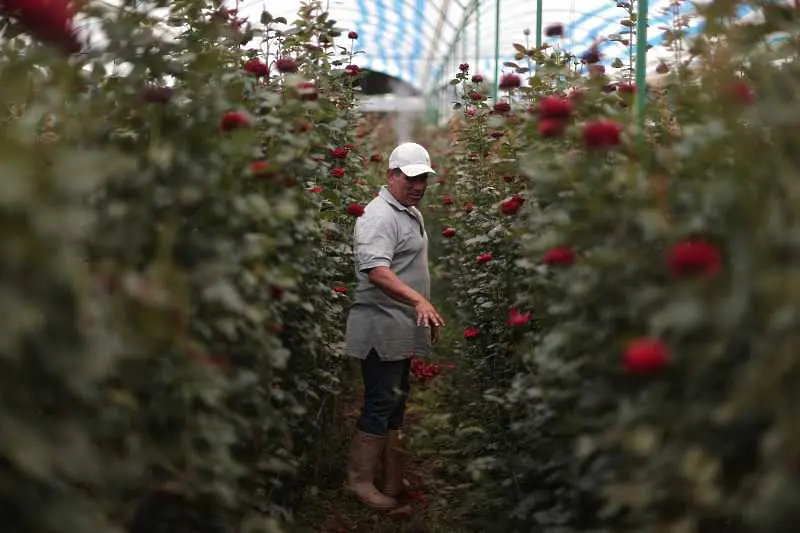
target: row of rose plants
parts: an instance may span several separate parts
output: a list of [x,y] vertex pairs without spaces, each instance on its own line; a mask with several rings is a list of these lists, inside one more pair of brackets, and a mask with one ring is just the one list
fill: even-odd
[[341,31],[317,1],[303,2],[293,23],[262,13],[260,20],[246,20],[216,1],[140,2],[120,8],[97,2],[2,0],[0,4],[0,145],[2,238],[0,300],[4,309],[0,454],[4,464],[0,493],[2,530],[21,532],[202,531],[277,531],[289,523],[328,454],[326,432],[339,426],[342,326],[352,274],[350,240],[353,222],[375,191],[368,183],[379,169],[355,103],[360,70],[351,64],[359,36]]
[[[618,83],[597,66],[602,51],[594,48],[577,59],[555,44],[542,49],[516,48],[536,64],[536,72],[510,63],[500,80],[502,99],[489,104],[484,80],[464,63],[453,80],[463,96],[451,126],[451,143],[437,143],[442,180],[433,191],[432,208],[441,231],[437,271],[463,333],[453,350],[459,367],[449,394],[451,432],[447,432],[454,464],[472,463],[468,473],[452,467],[454,486],[470,492],[452,499],[465,502],[465,519],[481,531],[779,532],[798,522],[800,429],[796,423],[797,396],[793,383],[800,379],[798,289],[796,226],[797,119],[794,109],[800,76],[797,66],[796,7],[758,1],[765,20],[732,26],[730,16],[746,2],[716,0],[701,8],[706,26],[682,61],[659,70],[666,77],[649,87],[644,130],[639,129],[630,77]],[[776,32],[788,32],[791,38],[764,46]]]

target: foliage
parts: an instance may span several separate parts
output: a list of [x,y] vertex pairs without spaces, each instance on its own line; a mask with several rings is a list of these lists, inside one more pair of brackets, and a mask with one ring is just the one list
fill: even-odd
[[[519,88],[505,74],[506,101],[486,104],[484,88],[463,69],[454,79],[464,96],[454,127],[456,142],[439,153],[448,178],[440,193],[447,200],[440,223],[447,228],[441,264],[464,336],[456,351],[468,382],[452,391],[454,448],[472,462],[471,519],[479,531],[735,531],[762,532],[784,530],[798,519],[798,429],[791,420],[798,401],[790,386],[798,377],[794,276],[796,195],[792,193],[798,160],[787,148],[797,143],[794,102],[797,84],[796,9],[759,1],[765,21],[731,26],[729,17],[742,2],[716,1],[703,8],[706,29],[659,85],[650,89],[644,131],[638,130],[633,105],[634,89],[624,77],[621,84],[594,68],[585,77],[558,48],[517,49],[538,63],[529,84]],[[584,67],[596,63],[597,50],[582,56]],[[770,40],[778,30],[791,32],[782,42]]]
[[[40,35],[45,21],[36,5],[23,3],[6,28],[0,71],[2,198],[2,306],[10,311],[3,327],[2,475],[3,529],[22,532],[141,531],[276,531],[288,521],[321,453],[321,432],[335,421],[334,399],[340,389],[341,330],[351,272],[349,237],[353,220],[346,207],[371,197],[361,153],[369,151],[366,138],[356,147],[353,133],[360,118],[354,104],[358,72],[339,68],[353,59],[354,47],[333,47],[340,30],[316,2],[303,3],[293,24],[264,13],[259,24],[244,21],[215,3],[185,0],[113,9],[92,2],[82,7],[79,21],[102,32],[79,52],[29,41],[26,34]],[[332,177],[330,168],[345,168],[344,177]]]

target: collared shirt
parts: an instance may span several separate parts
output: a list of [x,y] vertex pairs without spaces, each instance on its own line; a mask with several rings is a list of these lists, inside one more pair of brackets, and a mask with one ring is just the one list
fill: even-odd
[[404,206],[395,199],[384,184],[377,196],[366,206],[364,214],[357,220],[354,232],[354,246],[356,269],[356,286],[354,300],[349,312],[345,338],[347,355],[363,359],[374,348],[382,360],[400,360],[413,356],[427,356],[431,348],[429,328],[417,326],[415,309],[411,306],[393,299],[369,281],[367,270],[380,266],[388,267],[406,284],[428,299],[430,298],[430,278],[428,266],[428,237],[425,231],[423,217],[417,208]]

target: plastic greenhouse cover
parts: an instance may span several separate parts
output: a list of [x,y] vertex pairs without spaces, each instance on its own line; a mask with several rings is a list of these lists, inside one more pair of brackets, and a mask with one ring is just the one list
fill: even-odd
[[[504,61],[513,61],[513,43],[525,44],[524,30],[531,30],[527,39],[532,47],[535,42],[536,18],[536,0],[384,0],[323,0],[323,6],[328,7],[338,27],[358,32],[357,48],[365,52],[353,61],[360,66],[388,74],[408,82],[423,91],[449,81],[460,63],[470,63],[472,73],[482,73],[487,80],[495,79],[495,34],[496,6],[500,2],[500,69]],[[543,38],[543,42],[551,43],[579,55],[596,40],[620,32],[626,13],[615,0],[543,0],[542,28],[559,23],[564,27],[564,38]],[[675,17],[686,17],[688,23],[687,34],[696,34],[702,27],[702,20],[694,14],[694,3],[683,0],[650,0],[648,40],[653,47],[648,54],[648,68],[654,69],[661,58],[671,58],[672,52],[661,45],[665,31]],[[271,14],[292,20],[299,6],[299,0],[270,0],[266,5]],[[605,41],[600,46],[607,69],[615,57],[627,57],[627,48],[622,43]],[[239,14],[257,22],[264,5],[262,0],[239,0]],[[744,19],[754,10],[748,7],[740,10],[739,16]],[[337,44],[348,46],[344,35],[337,40]],[[477,15],[471,8],[474,2],[478,5]],[[449,50],[453,50],[450,61],[446,62]]]
[[[452,77],[461,63],[469,63],[472,73],[481,73],[489,83],[495,78],[495,47],[497,6],[499,1],[499,69],[502,74],[504,62],[513,61],[513,43],[535,45],[536,0],[321,0],[344,33],[335,40],[337,45],[349,47],[348,31],[357,31],[356,49],[362,51],[353,61],[356,65],[402,79],[423,92],[445,85]],[[558,24],[564,25],[564,37],[542,38],[546,42],[580,56],[598,39],[606,68],[612,73],[611,63],[618,57],[625,61],[629,50],[621,43],[604,39],[625,29],[619,22],[627,18],[622,0],[543,0],[542,29]],[[649,0],[648,42],[653,46],[647,56],[648,69],[654,70],[662,58],[669,59],[674,53],[662,45],[665,32],[675,19],[682,18],[687,25],[684,29],[689,37],[702,30],[703,20],[696,15],[694,6],[710,0]],[[259,28],[262,10],[266,9],[275,17],[284,17],[291,23],[297,15],[301,0],[224,0],[225,7],[239,10],[239,16]],[[753,7],[740,7],[739,18],[745,20],[756,14]],[[119,4],[122,0],[101,0],[108,4]]]

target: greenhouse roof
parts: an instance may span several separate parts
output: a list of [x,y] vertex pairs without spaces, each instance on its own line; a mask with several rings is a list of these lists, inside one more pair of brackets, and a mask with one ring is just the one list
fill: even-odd
[[[527,37],[532,47],[535,42],[537,0],[323,0],[323,6],[329,9],[338,26],[358,33],[357,49],[364,51],[354,61],[359,66],[397,77],[424,91],[449,81],[461,62],[470,64],[472,73],[482,73],[487,80],[494,80],[496,22],[499,8],[499,65],[513,60],[513,43],[526,43],[525,29],[531,32]],[[542,0],[542,28],[561,23],[565,29],[563,38],[543,38],[543,42],[550,43],[578,55],[590,47],[594,41],[626,30],[619,22],[627,18],[626,10],[615,0]],[[686,17],[689,34],[699,32],[703,20],[693,15],[693,4],[685,0],[650,0],[648,40],[653,47],[648,54],[648,68],[654,69],[661,58],[668,58],[673,53],[660,45],[674,18]],[[293,21],[300,4],[299,0],[228,0],[227,6],[239,9],[240,15],[257,24],[264,5],[274,17],[282,16]],[[622,43],[607,41],[600,44],[607,69],[616,57],[627,56],[627,48]],[[751,10],[743,9],[739,16],[746,17]],[[344,34],[338,44],[346,44]]]

